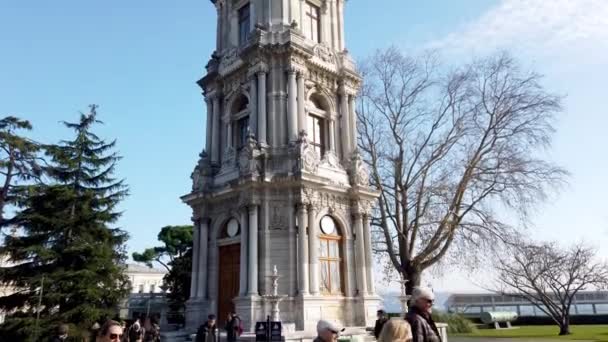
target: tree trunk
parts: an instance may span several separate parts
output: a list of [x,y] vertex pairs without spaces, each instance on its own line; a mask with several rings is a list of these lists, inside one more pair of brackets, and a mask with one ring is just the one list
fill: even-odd
[[406,294],[408,295],[412,295],[413,291],[413,289],[420,286],[421,282],[421,271],[414,267],[412,267],[405,270],[405,277],[408,281],[406,285]]
[[567,316],[562,318],[560,326],[560,330],[559,335],[561,336],[565,335],[569,335],[570,333],[569,317]]

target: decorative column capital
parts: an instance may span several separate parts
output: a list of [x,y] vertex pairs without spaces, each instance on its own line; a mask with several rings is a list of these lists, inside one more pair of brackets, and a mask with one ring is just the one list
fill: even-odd
[[296,206],[296,210],[298,213],[303,212],[305,214],[306,214],[308,210],[308,206],[310,206],[306,203],[302,203],[304,202],[300,203],[297,203]]

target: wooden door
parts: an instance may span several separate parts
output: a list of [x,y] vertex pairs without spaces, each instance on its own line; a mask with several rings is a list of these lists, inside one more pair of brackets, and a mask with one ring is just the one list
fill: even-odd
[[219,267],[218,302],[218,320],[220,328],[226,322],[226,318],[229,313],[235,309],[233,299],[238,296],[239,291],[240,255],[240,244],[231,244],[233,245],[221,246],[219,250]]

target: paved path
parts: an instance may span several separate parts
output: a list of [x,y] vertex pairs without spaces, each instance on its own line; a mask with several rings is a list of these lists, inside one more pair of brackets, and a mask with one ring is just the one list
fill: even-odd
[[[564,342],[564,340],[537,339],[535,338],[514,339],[506,338],[486,338],[482,337],[478,338],[453,337],[449,337],[449,342]],[[577,340],[577,342],[593,342],[591,341],[587,341]]]

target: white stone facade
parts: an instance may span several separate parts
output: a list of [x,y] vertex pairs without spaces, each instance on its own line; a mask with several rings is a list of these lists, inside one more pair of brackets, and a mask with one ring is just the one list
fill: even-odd
[[[250,330],[256,321],[264,320],[271,310],[261,296],[271,291],[269,276],[275,264],[280,274],[279,293],[289,296],[281,303],[281,319],[295,324],[297,330],[313,330],[319,318],[337,321],[347,326],[371,326],[380,300],[375,291],[373,276],[369,221],[370,210],[378,194],[368,186],[368,174],[357,152],[355,99],[361,80],[344,45],[344,0],[211,0],[217,9],[217,46],[207,66],[207,74],[199,81],[207,105],[206,146],[192,175],[194,189],[182,199],[192,207],[195,225],[192,288],[186,316],[188,329],[195,329],[209,313],[217,314],[226,309],[226,293],[235,292],[231,302]],[[319,225],[324,216],[326,224],[336,226],[335,232]]]
[[131,293],[163,293],[164,277],[168,271],[148,267],[136,264],[127,264],[126,273],[131,285]]

